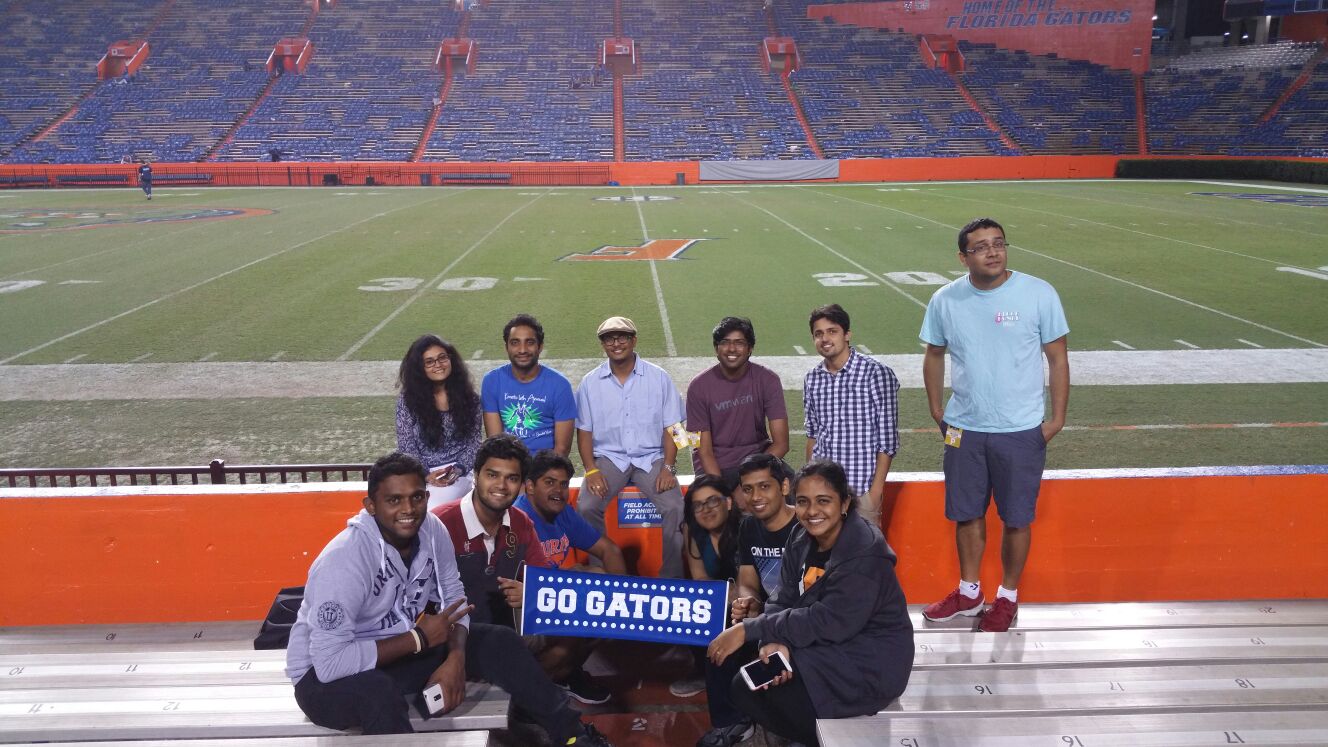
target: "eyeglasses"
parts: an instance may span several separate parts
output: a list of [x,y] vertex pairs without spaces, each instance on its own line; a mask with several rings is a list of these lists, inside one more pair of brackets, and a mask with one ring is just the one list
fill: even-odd
[[429,369],[442,368],[450,362],[449,356],[445,355],[432,358],[424,358],[422,362],[424,367]]
[[967,255],[997,253],[998,254],[1004,252],[1007,247],[1006,241],[1002,239],[998,239],[990,242],[985,242],[965,248],[962,253]]
[[748,347],[748,342],[744,339],[734,339],[726,338],[720,340],[716,347],[726,347],[738,349],[744,349]]
[[599,338],[601,343],[606,346],[610,345],[623,344],[635,338],[634,335],[628,334],[607,334]]
[[723,498],[718,495],[714,495],[703,501],[695,501],[691,503],[693,512],[718,508],[723,503]]

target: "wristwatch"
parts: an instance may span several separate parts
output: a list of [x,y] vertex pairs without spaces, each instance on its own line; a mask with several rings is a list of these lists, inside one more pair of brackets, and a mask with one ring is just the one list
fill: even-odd
[[677,473],[677,468],[673,465],[664,465],[664,469],[668,471],[668,472],[676,477]]

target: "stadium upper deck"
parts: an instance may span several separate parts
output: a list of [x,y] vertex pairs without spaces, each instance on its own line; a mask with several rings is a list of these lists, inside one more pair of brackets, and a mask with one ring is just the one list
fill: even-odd
[[[1328,155],[1328,66],[1319,45],[1228,49],[1216,71],[1210,63],[1176,61],[1140,76],[1096,64],[960,40],[967,69],[953,74],[925,65],[914,34],[810,19],[806,0],[777,0],[770,8],[719,2],[616,3],[575,0],[555,5],[492,0],[464,13],[436,0],[404,0],[390,4],[342,0],[319,11],[299,0],[220,5],[202,0],[73,2],[16,0],[1,8],[4,75],[0,82],[0,160],[10,163],[113,163],[132,157],[165,161],[260,160],[276,149],[295,160],[428,161],[613,161],[615,135],[627,160],[783,159],[984,155],[1128,154],[1141,152],[1141,133],[1154,154]],[[146,39],[151,51],[146,63],[130,77],[98,82],[95,67],[109,44],[124,39]],[[265,64],[277,40],[289,36],[309,38],[315,49],[305,74],[271,78]],[[761,66],[760,44],[769,35],[795,39],[802,64],[786,86]],[[440,40],[455,37],[473,39],[479,52],[473,71],[457,71],[449,87],[434,62]],[[639,66],[632,69],[599,68],[601,43],[619,30],[635,40]],[[621,75],[621,99],[615,102],[614,75]]]

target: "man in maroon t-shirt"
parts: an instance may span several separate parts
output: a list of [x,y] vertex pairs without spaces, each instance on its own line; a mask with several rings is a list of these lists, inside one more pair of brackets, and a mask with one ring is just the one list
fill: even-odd
[[780,379],[773,371],[749,361],[755,342],[754,329],[749,319],[725,316],[713,330],[712,337],[718,363],[695,377],[689,385],[686,400],[688,430],[700,433],[700,444],[693,452],[694,469],[697,474],[704,473],[720,476],[735,490],[735,501],[745,510],[740,490],[736,491],[738,480],[737,469],[743,458],[762,451],[782,458],[789,449],[788,415]]

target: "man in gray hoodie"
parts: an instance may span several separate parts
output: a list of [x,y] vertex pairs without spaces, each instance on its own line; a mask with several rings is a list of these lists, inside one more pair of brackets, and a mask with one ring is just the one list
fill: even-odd
[[359,728],[366,734],[411,733],[406,697],[439,683],[449,712],[464,700],[465,679],[484,679],[502,688],[560,745],[608,745],[592,725],[581,722],[561,690],[549,680],[512,628],[471,623],[449,535],[436,517],[428,513],[424,466],[411,457],[395,452],[375,462],[369,473],[364,507],[324,549],[311,566],[303,600],[287,648],[287,674],[294,683],[297,703],[313,723],[333,729]]

